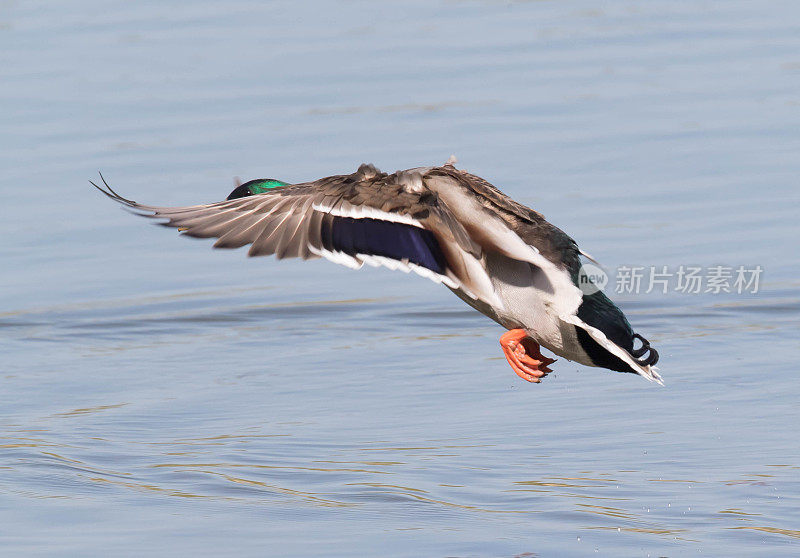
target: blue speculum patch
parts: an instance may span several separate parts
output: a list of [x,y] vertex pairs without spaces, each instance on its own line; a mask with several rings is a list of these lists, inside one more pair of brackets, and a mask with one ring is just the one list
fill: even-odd
[[438,274],[445,273],[446,261],[436,238],[430,231],[410,225],[369,218],[360,218],[336,217],[330,224],[329,228],[323,227],[321,233],[324,247],[329,250],[338,250],[350,255],[363,254],[381,256],[400,261],[404,260],[426,268]]

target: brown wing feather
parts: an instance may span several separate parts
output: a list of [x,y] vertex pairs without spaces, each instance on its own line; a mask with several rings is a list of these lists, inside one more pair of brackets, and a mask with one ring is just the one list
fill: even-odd
[[429,190],[410,191],[397,174],[382,173],[369,166],[362,165],[357,172],[350,175],[337,175],[311,182],[292,185],[261,194],[208,204],[183,207],[162,207],[140,204],[122,197],[105,184],[106,188],[98,187],[103,193],[141,215],[164,220],[164,225],[179,228],[184,235],[203,238],[217,237],[216,248],[236,248],[251,244],[248,255],[255,256],[276,254],[281,258],[296,257],[309,258],[322,247],[319,229],[322,223],[320,213],[374,215],[369,211],[382,212],[375,217],[412,224],[430,230],[441,243],[455,243],[462,249],[476,256],[480,255],[480,249],[437,196]]
[[554,225],[548,222],[542,214],[513,200],[483,178],[455,168],[449,164],[432,170],[430,174],[451,177],[462,187],[470,190],[470,195],[505,221],[512,230],[527,244],[534,247],[548,260],[560,267],[564,266],[571,271],[577,271],[580,266],[578,245],[570,236]]

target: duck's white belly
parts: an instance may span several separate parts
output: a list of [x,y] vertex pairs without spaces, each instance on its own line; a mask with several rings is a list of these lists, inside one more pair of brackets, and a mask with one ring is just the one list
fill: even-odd
[[552,309],[556,294],[542,269],[528,263],[508,258],[496,253],[487,253],[486,258],[487,271],[497,294],[503,302],[504,308],[498,311],[483,308],[467,298],[461,297],[482,312],[488,315],[507,329],[524,329],[536,342],[558,355],[585,364],[593,364],[579,343],[574,326],[562,321]]

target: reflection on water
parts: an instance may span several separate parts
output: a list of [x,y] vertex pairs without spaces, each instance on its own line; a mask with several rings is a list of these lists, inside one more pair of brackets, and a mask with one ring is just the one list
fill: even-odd
[[[768,10],[749,2],[560,3],[556,2],[331,3],[304,10],[293,4],[205,3],[177,6],[81,2],[67,5],[12,3],[0,9],[0,124],[4,296],[0,300],[0,483],[3,550],[9,554],[156,554],[479,556],[794,555],[800,532],[800,453],[797,375],[800,265],[789,241],[798,237],[798,6],[780,1]],[[353,170],[365,160],[389,170],[445,161],[449,154],[564,228],[607,266],[760,265],[765,270],[759,295],[615,295],[634,323],[658,347],[667,388],[559,360],[543,385],[527,385],[510,372],[497,346],[499,328],[435,285],[415,277],[370,269],[356,273],[321,262],[278,262],[188,241],[110,207],[86,182],[99,168],[113,176],[121,192],[145,203],[186,204],[224,199],[234,177],[273,176],[295,182]]]

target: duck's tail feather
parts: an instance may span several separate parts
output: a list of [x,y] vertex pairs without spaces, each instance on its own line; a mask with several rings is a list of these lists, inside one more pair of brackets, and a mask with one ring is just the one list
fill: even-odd
[[[644,343],[642,347],[630,353],[610,340],[601,330],[586,323],[576,315],[561,316],[562,320],[585,331],[590,337],[604,349],[624,362],[636,373],[648,380],[663,386],[664,382],[654,365],[658,360],[658,354],[643,337],[637,334],[633,335]],[[645,358],[641,358],[646,352],[650,354]]]
[[655,349],[651,347],[648,341],[644,337],[639,334],[634,333],[633,338],[641,341],[642,345],[639,349],[631,349],[630,353],[637,363],[641,364],[642,366],[655,365],[659,359],[659,354]]

